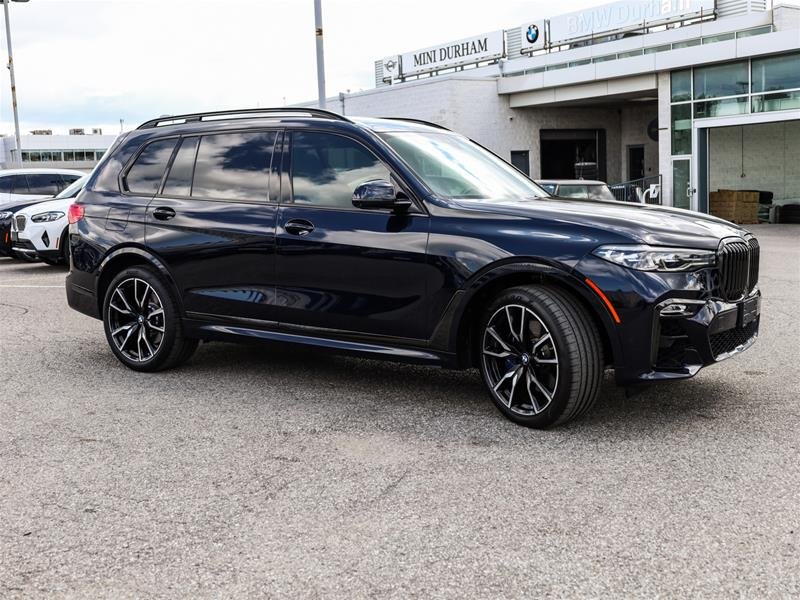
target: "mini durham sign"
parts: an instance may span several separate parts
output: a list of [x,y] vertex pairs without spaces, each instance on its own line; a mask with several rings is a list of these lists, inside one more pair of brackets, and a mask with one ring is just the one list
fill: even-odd
[[420,74],[451,67],[491,60],[502,57],[504,53],[504,37],[502,29],[488,33],[429,48],[402,54],[401,59],[401,71],[403,76]]

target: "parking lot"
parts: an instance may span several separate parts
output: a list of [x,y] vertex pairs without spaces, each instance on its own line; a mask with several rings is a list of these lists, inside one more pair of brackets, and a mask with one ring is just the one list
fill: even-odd
[[647,389],[629,398],[608,380],[598,406],[586,419],[546,433],[520,428],[503,419],[485,395],[476,372],[455,372],[332,356],[304,349],[207,344],[183,368],[150,376],[122,368],[107,347],[101,323],[69,310],[64,297],[64,269],[0,260],[0,597],[43,595],[125,597],[160,596],[449,597],[590,596],[797,596],[800,592],[800,375],[798,364],[800,265],[800,230],[791,226],[752,227],[763,245],[761,284],[764,296],[760,341],[744,355],[702,371],[694,380]]

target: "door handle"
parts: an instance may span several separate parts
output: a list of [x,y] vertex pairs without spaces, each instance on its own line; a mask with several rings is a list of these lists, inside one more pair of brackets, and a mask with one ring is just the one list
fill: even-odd
[[294,219],[285,223],[284,228],[290,234],[301,236],[305,236],[314,231],[314,224],[304,219]]
[[176,216],[176,212],[172,208],[166,207],[158,207],[153,210],[153,215],[155,219],[162,220],[167,220],[171,219]]

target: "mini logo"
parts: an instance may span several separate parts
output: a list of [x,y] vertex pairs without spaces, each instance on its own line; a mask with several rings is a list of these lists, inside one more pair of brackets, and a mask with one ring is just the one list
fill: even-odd
[[535,24],[531,24],[528,28],[526,32],[526,37],[527,41],[531,44],[535,44],[539,37],[539,27]]
[[384,68],[389,71],[393,71],[397,65],[397,63],[394,59],[390,59],[384,62]]

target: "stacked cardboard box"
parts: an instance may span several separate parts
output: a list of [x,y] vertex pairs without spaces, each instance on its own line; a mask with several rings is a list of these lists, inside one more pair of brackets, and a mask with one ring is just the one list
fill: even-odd
[[710,192],[709,197],[710,204],[709,208],[712,215],[740,224],[753,224],[758,223],[759,191],[723,190],[722,189],[715,192]]

